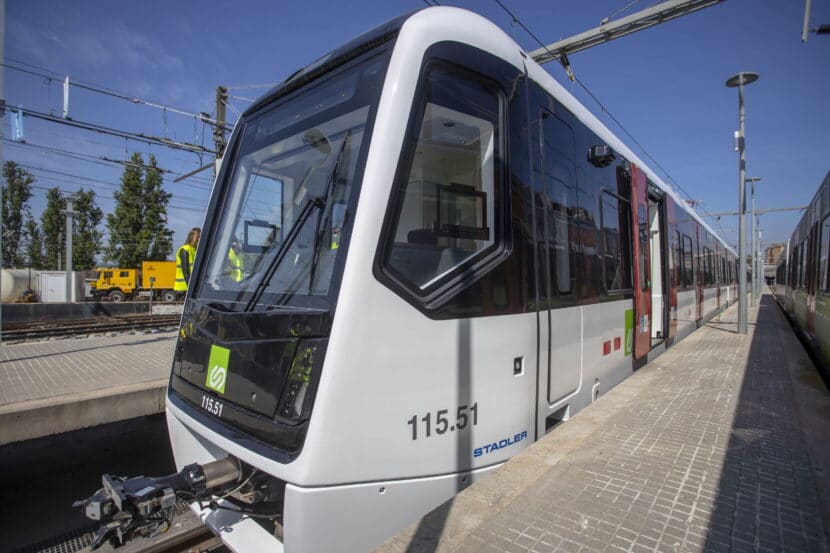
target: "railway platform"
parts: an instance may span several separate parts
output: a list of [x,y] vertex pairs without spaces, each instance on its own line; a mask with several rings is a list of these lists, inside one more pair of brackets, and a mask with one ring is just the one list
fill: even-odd
[[102,336],[2,345],[0,349],[0,445],[52,435],[111,422],[162,412],[165,404],[165,394],[175,343],[176,331],[166,331],[113,336]]
[[747,552],[828,552],[830,520],[830,395],[771,294],[764,294],[757,308],[750,308],[748,335],[736,334],[737,306],[730,308],[493,473],[393,537],[375,551],[382,553],[453,552]]

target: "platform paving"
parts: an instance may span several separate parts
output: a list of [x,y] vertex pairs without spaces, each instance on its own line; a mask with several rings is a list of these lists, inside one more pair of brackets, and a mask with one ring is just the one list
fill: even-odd
[[164,392],[169,374],[175,345],[176,331],[110,335],[14,344],[3,344],[0,348],[0,445],[21,440],[34,438],[162,411],[164,407]]
[[735,306],[673,347],[603,397],[480,482],[455,497],[378,548],[378,552],[607,552],[612,553],[683,552],[828,552],[830,490],[830,396],[771,295],[766,294],[750,313],[748,335],[737,335]]

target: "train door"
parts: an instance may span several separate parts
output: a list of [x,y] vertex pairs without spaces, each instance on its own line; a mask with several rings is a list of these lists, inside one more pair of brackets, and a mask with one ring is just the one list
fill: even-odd
[[713,278],[716,288],[716,309],[721,308],[721,288],[723,280],[720,247],[716,241],[714,244],[714,257],[712,270],[714,271]]
[[819,265],[817,261],[818,223],[814,223],[811,228],[808,237],[807,271],[806,284],[806,327],[809,334],[815,336],[815,316],[817,281],[817,266]]
[[678,288],[681,275],[679,274],[681,261],[678,254],[680,253],[679,235],[676,222],[674,201],[668,196],[664,196],[667,235],[664,242],[667,246],[667,272],[668,277],[665,281],[668,291],[668,323],[667,336],[669,340],[673,340],[677,334]]
[[695,223],[695,230],[696,240],[694,246],[694,251],[697,277],[695,286],[696,294],[696,319],[698,322],[702,319],[703,313],[703,307],[705,280],[704,261],[701,252],[701,247],[702,235],[700,226]]
[[635,295],[634,300],[634,359],[638,360],[646,356],[651,346],[651,285],[649,273],[651,268],[649,263],[650,253],[649,239],[650,229],[648,215],[649,214],[647,180],[645,173],[632,163],[631,169],[632,219],[632,226],[635,230],[633,242],[633,256],[635,261],[633,269]]
[[576,266],[574,262],[574,250],[581,247],[581,241],[572,217],[577,203],[575,138],[573,129],[563,117],[546,109],[539,111],[540,156],[541,175],[535,193],[535,206],[539,303],[540,369],[542,373],[540,380],[539,403],[547,420],[545,430],[565,416],[548,416],[547,412],[579,389],[582,377],[582,311],[576,299]]
[[667,265],[664,244],[666,237],[664,230],[665,211],[664,207],[663,194],[654,188],[649,186],[648,203],[649,247],[651,302],[650,316],[651,324],[651,348],[655,347],[666,338],[668,301],[668,282],[666,278]]

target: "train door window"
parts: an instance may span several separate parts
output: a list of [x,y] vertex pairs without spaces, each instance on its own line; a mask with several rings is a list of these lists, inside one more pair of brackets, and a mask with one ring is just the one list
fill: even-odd
[[389,241],[381,264],[386,273],[422,300],[437,293],[483,255],[496,251],[499,246],[495,229],[498,187],[498,160],[500,156],[500,122],[503,100],[495,85],[482,77],[442,62],[433,62],[427,67],[423,97],[410,127],[413,133],[404,148],[403,166],[396,184]]
[[572,230],[572,213],[576,205],[575,149],[573,129],[557,116],[543,109],[540,116],[542,127],[542,155],[544,166],[544,186],[548,209],[546,211],[550,267],[556,290],[560,294],[571,294],[574,287],[574,268]]
[[803,289],[806,285],[807,261],[807,255],[806,248],[807,242],[806,240],[800,244],[800,265],[799,286]]
[[798,272],[801,267],[801,264],[798,259],[798,250],[799,246],[795,246],[793,249],[793,253],[792,258],[790,264],[790,282],[792,282],[793,288],[798,288]]
[[715,281],[714,266],[714,255],[711,249],[706,248],[707,254],[707,262],[708,280],[707,285],[710,286],[714,285]]
[[111,271],[105,271],[104,274],[104,278],[109,279],[111,279],[113,276],[113,272]]
[[629,237],[628,226],[631,219],[631,207],[628,201],[604,190],[601,193],[600,211],[602,232],[600,242],[601,248],[603,283],[607,292],[617,292],[632,289],[630,269]]
[[820,289],[825,292],[830,291],[830,283],[828,283],[828,250],[830,247],[830,216],[827,216],[822,223],[819,246],[820,250],[819,260],[820,258]]
[[679,231],[675,231],[675,249],[676,247],[675,263],[676,285],[680,288],[685,288],[685,280],[683,256],[683,249],[681,237]]
[[647,256],[649,249],[649,230],[647,209],[642,204],[638,210],[638,229],[639,251],[638,262],[640,278],[640,286],[642,291],[648,290],[650,286],[650,282],[649,269],[647,261]]
[[694,277],[694,255],[692,241],[690,237],[684,234],[683,237],[683,244],[684,266],[685,272],[684,283],[687,288],[695,285]]
[[705,275],[706,283],[705,281],[706,286],[711,286],[713,282],[712,259],[712,251],[708,248],[704,248],[705,256],[704,260],[706,273]]

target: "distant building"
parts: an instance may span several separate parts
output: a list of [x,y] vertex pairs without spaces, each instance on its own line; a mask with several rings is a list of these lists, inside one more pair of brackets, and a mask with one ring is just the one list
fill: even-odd
[[783,253],[785,249],[785,244],[781,243],[777,243],[770,246],[766,248],[764,256],[764,265],[777,265],[778,261],[780,257]]

